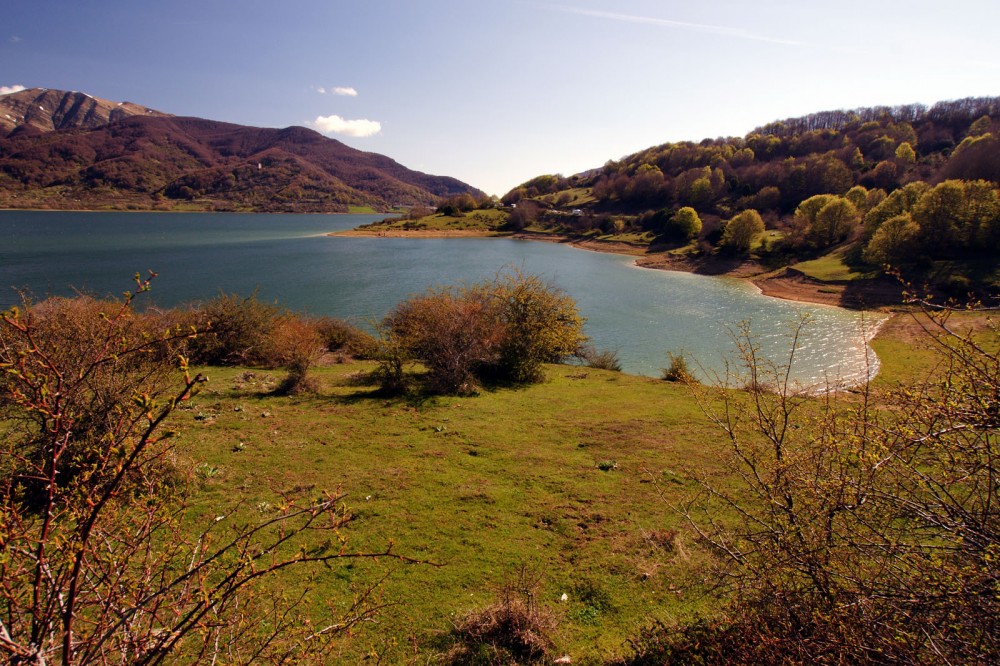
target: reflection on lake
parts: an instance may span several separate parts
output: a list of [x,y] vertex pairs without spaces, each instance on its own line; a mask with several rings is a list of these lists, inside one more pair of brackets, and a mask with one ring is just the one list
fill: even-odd
[[780,360],[787,355],[790,329],[805,315],[810,320],[800,335],[794,366],[795,379],[806,385],[863,377],[871,366],[861,329],[878,320],[838,308],[801,304],[765,297],[745,281],[635,268],[630,257],[578,250],[566,245],[506,239],[463,238],[439,239],[328,237],[327,232],[348,229],[383,217],[374,215],[87,213],[0,211],[0,306],[8,307],[18,301],[15,288],[27,288],[36,296],[73,293],[74,288],[98,294],[118,294],[129,287],[132,274],[150,269],[160,273],[149,296],[157,305],[166,306],[210,298],[220,292],[248,295],[256,289],[259,297],[301,311],[344,318],[362,324],[376,320],[406,296],[433,286],[488,278],[507,265],[543,276],[573,296],[587,320],[587,331],[597,348],[616,350],[626,372],[655,376],[668,364],[667,352],[683,352],[687,359],[711,374],[724,372],[724,359],[733,357],[732,331],[743,321],[749,321],[765,355]]

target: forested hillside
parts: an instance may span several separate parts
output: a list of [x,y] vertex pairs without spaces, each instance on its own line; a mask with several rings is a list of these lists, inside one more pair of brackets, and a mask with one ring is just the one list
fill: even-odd
[[[1000,137],[1000,98],[973,98],[927,106],[915,105],[827,112],[771,123],[740,137],[663,144],[606,164],[603,168],[572,176],[542,175],[505,194],[503,203],[515,206],[511,223],[516,229],[534,225],[575,235],[640,233],[653,243],[686,247],[691,256],[720,251],[740,255],[751,251],[762,261],[779,264],[815,257],[847,244],[846,260],[862,266],[907,265],[924,275],[943,259],[977,263],[976,270],[958,269],[957,287],[984,279],[982,261],[990,274],[1000,242]],[[762,241],[764,228],[775,231]]]

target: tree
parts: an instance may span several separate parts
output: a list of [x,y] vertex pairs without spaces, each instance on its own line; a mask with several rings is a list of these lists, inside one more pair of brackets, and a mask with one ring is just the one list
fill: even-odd
[[753,243],[765,230],[765,225],[759,213],[753,209],[748,209],[739,213],[726,223],[720,243],[721,247],[736,254],[741,254],[749,251]]
[[867,212],[864,218],[864,238],[870,238],[882,223],[891,218],[905,213],[909,213],[920,198],[931,186],[919,180],[908,184],[901,188],[894,191]]
[[924,193],[913,207],[912,216],[920,228],[920,240],[928,254],[937,257],[946,257],[958,251],[975,250],[989,251],[995,247],[1000,218],[1000,197],[992,184],[985,181],[971,181],[947,180]]
[[896,267],[913,260],[920,228],[912,219],[909,214],[903,214],[888,219],[880,225],[866,245],[862,257],[868,263],[880,266],[891,266]]
[[851,202],[844,198],[837,197],[823,206],[816,215],[810,233],[810,238],[817,248],[825,248],[848,239],[856,231],[860,218],[856,208]]
[[183,328],[155,334],[160,321],[135,314],[131,299],[150,284],[137,278],[137,289],[117,303],[58,301],[33,305],[28,301],[0,316],[0,487],[0,652],[11,664],[204,663],[236,664],[322,661],[329,641],[376,611],[366,593],[345,613],[309,617],[297,601],[262,592],[259,587],[288,567],[320,566],[338,559],[392,554],[348,552],[341,533],[351,519],[338,492],[307,500],[290,494],[260,519],[240,518],[241,506],[220,507],[207,528],[193,529],[185,510],[185,485],[179,471],[171,467],[170,431],[164,430],[173,410],[196,394],[205,377],[190,372],[185,358],[179,357],[178,377],[167,371],[176,343],[197,332]]
[[916,162],[916,154],[910,143],[906,142],[901,142],[895,151],[896,158],[907,164],[912,164]]
[[700,234],[702,227],[702,222],[694,208],[688,207],[682,207],[674,214],[666,224],[664,231],[667,236],[680,239],[688,240],[695,238]]

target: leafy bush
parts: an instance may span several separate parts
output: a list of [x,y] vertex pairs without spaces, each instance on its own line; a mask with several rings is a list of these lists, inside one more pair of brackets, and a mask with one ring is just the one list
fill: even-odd
[[467,286],[435,288],[398,305],[384,320],[383,345],[391,364],[385,368],[391,381],[395,382],[401,369],[399,354],[421,361],[428,370],[427,385],[430,390],[445,393],[468,393],[474,391],[485,381],[531,382],[541,380],[541,364],[559,361],[576,353],[585,340],[582,330],[583,323],[571,298],[538,278],[509,270],[490,281]]
[[765,225],[759,213],[753,209],[746,209],[726,222],[720,242],[720,247],[734,254],[744,254],[750,251],[754,241],[765,231]]
[[483,285],[497,309],[496,314],[502,324],[504,334],[500,345],[498,361],[493,369],[501,379],[521,383],[539,381],[542,377],[541,366],[545,363],[559,362],[574,354],[587,341],[583,331],[584,320],[579,315],[574,301],[568,295],[536,276],[525,274],[517,270],[509,270],[500,274],[490,283]]

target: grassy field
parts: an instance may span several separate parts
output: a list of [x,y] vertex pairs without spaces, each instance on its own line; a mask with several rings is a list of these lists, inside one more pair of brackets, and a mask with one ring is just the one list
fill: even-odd
[[390,219],[363,226],[358,228],[373,232],[417,231],[428,232],[476,232],[491,233],[496,231],[507,222],[508,216],[507,212],[495,209],[473,211],[459,216],[452,216],[436,213],[416,219],[401,218],[397,219]]
[[[281,502],[282,492],[342,489],[355,517],[347,532],[351,550],[379,550],[391,539],[398,553],[435,563],[414,565],[386,561],[345,564],[323,571],[311,603],[348,604],[353,590],[388,576],[379,588],[382,600],[393,605],[341,646],[343,663],[423,663],[442,646],[456,617],[494,601],[498,588],[524,568],[538,581],[535,601],[557,617],[556,654],[570,654],[576,664],[598,664],[628,652],[627,638],[654,621],[682,620],[716,606],[703,581],[705,559],[674,509],[698,491],[697,475],[726,484],[723,436],[702,413],[688,387],[659,380],[575,366],[548,366],[546,382],[524,388],[490,390],[471,397],[385,398],[364,380],[372,364],[357,362],[317,368],[320,391],[312,396],[280,397],[271,393],[282,377],[279,371],[209,368],[207,389],[176,415],[178,463],[199,481],[192,507],[203,522],[240,500],[251,514]],[[902,315],[887,324],[875,345],[883,364],[876,387],[885,388],[926,378],[936,363],[914,320]],[[290,577],[281,583],[292,590],[302,581]]]
[[334,365],[317,371],[323,390],[315,397],[288,398],[269,395],[279,373],[211,368],[209,388],[175,419],[183,434],[177,448],[203,485],[195,500],[196,513],[210,516],[239,498],[250,506],[279,501],[279,492],[296,488],[343,489],[356,516],[349,532],[352,548],[377,548],[392,538],[398,552],[444,566],[387,564],[342,566],[323,578],[319,596],[347,600],[351,585],[375,581],[385,567],[391,574],[381,588],[386,600],[399,604],[381,615],[376,631],[362,632],[349,649],[354,657],[371,650],[396,652],[389,662],[400,661],[407,650],[429,651],[457,614],[485,605],[522,564],[540,577],[540,603],[550,607],[558,618],[557,647],[579,659],[600,660],[623,650],[627,636],[654,619],[680,618],[708,603],[697,575],[697,555],[668,504],[696,489],[688,473],[716,471],[719,462],[710,445],[717,438],[684,387],[652,379],[569,366],[549,367],[547,381],[524,389],[490,391],[474,397],[430,399],[418,403],[380,397],[355,380],[368,364]]

